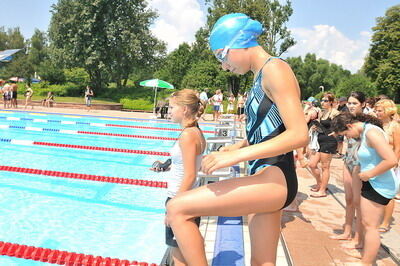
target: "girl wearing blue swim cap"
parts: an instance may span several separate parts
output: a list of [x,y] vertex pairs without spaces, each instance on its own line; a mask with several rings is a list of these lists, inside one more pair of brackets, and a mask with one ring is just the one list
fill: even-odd
[[202,171],[209,175],[215,170],[236,165],[242,162],[248,162],[248,176],[225,180],[197,188],[181,194],[169,202],[167,208],[167,219],[173,230],[182,253],[188,265],[207,265],[202,236],[192,219],[199,216],[237,216],[248,215],[251,244],[251,265],[275,265],[276,252],[280,231],[280,222],[282,210],[294,200],[297,192],[297,179],[292,151],[308,144],[308,131],[301,105],[299,85],[289,65],[279,58],[270,56],[257,42],[257,38],[262,32],[261,24],[244,14],[236,13],[223,16],[215,23],[209,38],[210,46],[216,57],[221,63],[223,69],[239,74],[244,74],[251,70],[254,74],[254,82],[245,105],[247,139],[203,157]]

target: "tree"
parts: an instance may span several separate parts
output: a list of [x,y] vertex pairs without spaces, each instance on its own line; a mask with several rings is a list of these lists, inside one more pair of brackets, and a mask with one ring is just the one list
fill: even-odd
[[28,80],[27,81],[29,85],[34,74],[34,69],[32,64],[28,58],[28,56],[24,54],[20,54],[12,60],[10,64],[7,66],[5,71],[7,76],[9,77],[14,76],[19,77],[23,77]]
[[122,86],[123,80],[127,79],[134,68],[148,66],[158,61],[158,57],[162,56],[165,50],[165,45],[156,39],[150,32],[149,28],[157,13],[148,9],[145,0],[61,0],[51,8],[53,15],[50,23],[49,36],[53,46],[52,50],[56,59],[64,66],[68,68],[81,67],[88,71],[90,82],[97,92],[101,91],[103,85],[115,80],[118,88]]
[[223,89],[227,87],[227,77],[229,76],[227,72],[221,72],[219,65],[214,62],[208,61],[201,61],[193,64],[191,68],[185,76],[182,81],[182,87],[193,89],[211,88],[212,89]]
[[[11,28],[7,30],[5,40],[5,44],[0,45],[1,47],[2,45],[4,49],[23,49],[25,46],[25,41],[23,36],[20,31],[19,27],[15,27],[17,28]],[[4,37],[4,31],[3,33],[3,39]]]
[[372,28],[373,32],[369,53],[366,59],[363,69],[367,76],[370,77],[378,89],[380,93],[386,94],[398,102],[400,101],[400,5],[396,5],[387,10],[384,17],[378,17],[376,26]]
[[311,96],[314,96],[321,92],[320,86],[323,86],[325,91],[331,91],[336,93],[337,87],[341,80],[346,79],[351,75],[350,71],[342,69],[342,67],[323,59],[317,59],[315,54],[307,53],[303,60],[301,57],[287,58],[286,60],[291,66],[296,76],[302,91],[302,97],[307,98]]
[[367,95],[372,96],[379,94],[378,93],[372,82],[365,75],[361,74],[354,74],[346,78],[343,78],[339,83],[335,91],[336,96],[347,96],[353,91],[359,91],[363,92]]
[[181,43],[179,47],[170,53],[162,63],[161,68],[155,73],[155,77],[160,79],[165,80],[172,84],[177,88],[181,88],[182,80],[191,66],[193,61],[192,51],[190,45],[186,43]]
[[291,5],[291,1],[287,0],[285,5],[281,4],[279,0],[256,0],[252,1],[230,0],[206,0],[210,5],[208,12],[207,22],[209,29],[213,26],[217,19],[226,14],[233,13],[244,13],[257,20],[264,26],[265,30],[258,39],[261,46],[263,46],[271,55],[280,55],[285,52],[285,51],[296,43],[287,28],[286,24],[293,12]]
[[28,50],[28,58],[36,70],[41,63],[46,59],[47,55],[47,43],[46,34],[37,29],[35,29],[35,31],[29,42],[30,46]]

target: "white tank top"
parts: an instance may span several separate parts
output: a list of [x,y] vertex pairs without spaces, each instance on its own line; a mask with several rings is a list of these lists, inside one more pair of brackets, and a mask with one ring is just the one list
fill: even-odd
[[[171,198],[175,197],[177,193],[181,186],[184,175],[184,170],[183,159],[181,150],[179,146],[179,141],[176,142],[170,151],[172,161],[168,179],[168,185],[167,196]],[[196,156],[196,170],[195,168],[196,175],[194,185],[193,183],[192,189],[199,186],[199,180],[197,174],[200,169],[203,155],[201,154]]]

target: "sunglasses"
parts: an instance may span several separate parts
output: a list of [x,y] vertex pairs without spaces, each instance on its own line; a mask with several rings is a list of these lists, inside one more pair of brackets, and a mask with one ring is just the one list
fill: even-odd
[[216,54],[215,55],[216,59],[220,62],[223,63],[227,61],[227,56],[230,49],[229,49],[227,45],[222,51]]
[[322,98],[321,102],[329,102],[329,100],[323,99]]

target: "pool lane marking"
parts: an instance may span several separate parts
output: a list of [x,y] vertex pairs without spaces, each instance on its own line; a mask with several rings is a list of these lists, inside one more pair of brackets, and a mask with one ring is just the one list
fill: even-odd
[[[29,118],[7,117],[0,117],[0,119],[2,119],[14,121],[28,121],[46,123],[58,123],[72,125],[84,125],[102,127],[118,127],[127,128],[148,129],[156,130],[173,131],[182,131],[182,129],[180,128],[165,128],[159,127],[137,126],[132,125],[112,124],[96,123],[69,121],[57,120],[37,119]],[[208,131],[202,130],[203,133],[216,133],[213,131]]]
[[0,255],[12,257],[22,258],[22,259],[38,261],[62,265],[110,265],[117,266],[142,265],[157,266],[157,264],[144,262],[132,261],[122,259],[98,256],[95,256],[87,254],[64,251],[33,246],[22,245],[20,244],[0,241]]
[[144,139],[161,140],[169,140],[174,141],[178,138],[166,137],[151,136],[143,135],[124,134],[114,133],[98,132],[88,131],[67,130],[63,129],[47,128],[29,127],[21,126],[3,125],[0,125],[0,129],[19,129],[23,130],[32,131],[42,132],[47,131],[60,133],[69,134],[80,134],[93,135],[110,136],[115,137],[136,138]]
[[28,146],[38,145],[43,146],[48,146],[64,148],[79,149],[94,150],[103,151],[116,152],[127,153],[140,154],[151,155],[166,156],[170,156],[170,152],[163,152],[143,150],[135,150],[129,149],[113,148],[105,147],[91,146],[77,145],[57,143],[45,142],[41,142],[29,140],[22,140],[10,139],[0,138],[0,142],[8,142],[12,144]]
[[[94,115],[89,115],[75,114],[72,116],[87,117],[94,118],[98,118],[104,120],[112,120],[127,121],[131,120],[136,121],[152,121],[158,123],[173,124],[177,124],[167,120],[156,119],[142,118],[121,117],[106,116]],[[34,112],[30,111],[30,114],[36,115],[37,114],[58,115],[63,115],[61,116],[70,115],[72,114],[64,113],[59,113],[53,112],[55,113],[45,112]],[[0,109],[0,112],[9,113],[27,113],[27,111],[22,111],[18,110],[8,111],[9,110],[1,111]],[[198,124],[201,124],[215,126],[216,124],[217,123],[203,122],[202,122]]]
[[115,177],[104,176],[85,174],[57,171],[44,170],[38,169],[18,167],[0,165],[0,171],[14,172],[32,174],[37,175],[52,176],[66,178],[77,179],[97,182],[114,183],[128,185],[143,186],[159,188],[167,188],[168,183],[163,181],[155,181],[149,180],[135,179]]

